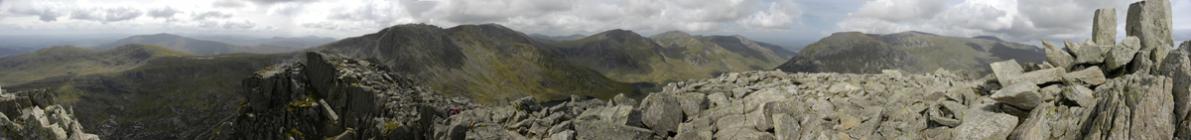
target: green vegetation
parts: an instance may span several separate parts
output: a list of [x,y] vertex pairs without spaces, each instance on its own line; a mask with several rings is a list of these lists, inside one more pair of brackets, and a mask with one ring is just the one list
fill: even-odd
[[832,72],[855,73],[877,73],[885,69],[897,69],[909,72],[919,73],[945,69],[972,77],[979,76],[989,73],[988,63],[1009,59],[1016,59],[1021,62],[1030,63],[1038,63],[1044,59],[1040,49],[1033,46],[1003,41],[993,38],[966,38],[942,36],[918,32],[907,32],[884,35],[876,35],[853,32],[842,32],[833,34],[801,50],[799,55],[778,68],[785,71],[796,72]]
[[32,53],[0,58],[0,66],[5,68],[0,70],[0,85],[16,85],[26,83],[31,81],[54,77],[64,77],[116,72],[127,70],[138,67],[150,60],[156,58],[188,56],[184,53],[170,50],[162,47],[149,45],[127,45],[105,50],[96,50],[67,46],[45,48]]

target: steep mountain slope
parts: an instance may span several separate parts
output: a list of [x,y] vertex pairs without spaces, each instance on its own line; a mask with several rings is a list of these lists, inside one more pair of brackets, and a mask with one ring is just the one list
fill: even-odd
[[413,24],[394,26],[373,34],[349,38],[314,49],[318,51],[372,61],[395,71],[410,75],[422,84],[442,93],[468,96],[483,102],[505,101],[527,95],[539,98],[558,98],[574,94],[607,97],[620,93],[635,93],[628,84],[616,82],[602,76],[597,72],[568,64],[557,54],[548,50],[540,43],[519,32],[495,24],[475,25],[463,25],[446,29],[428,25]]
[[139,44],[156,45],[175,50],[198,55],[205,55],[229,53],[233,52],[238,48],[234,45],[220,42],[196,39],[165,33],[159,33],[161,34],[141,35],[131,36],[100,47],[101,48],[107,48],[131,44]]
[[941,68],[951,70],[970,76],[978,76],[990,72],[986,65],[992,62],[1009,59],[1014,59],[1027,63],[1040,63],[1044,58],[1043,52],[1038,48],[1033,46],[1010,42],[988,37],[972,38],[951,37],[919,32],[906,32],[883,35],[866,34],[855,32],[843,32],[833,34],[801,50],[796,56],[777,68],[789,72],[831,72],[854,73],[877,73],[885,69],[898,69],[909,72],[918,73],[933,71]]
[[134,68],[140,66],[150,59],[165,57],[187,56],[186,53],[174,51],[162,47],[147,45],[126,45],[111,49],[99,51],[90,49],[66,46],[46,48],[30,53],[0,58],[0,85],[13,85],[51,77],[78,75],[84,75],[102,73],[116,72]]
[[647,38],[633,32],[624,30],[611,30],[576,40],[559,42],[553,46],[572,63],[596,70],[616,80],[627,82],[646,82],[659,83],[697,78],[705,78],[728,72],[768,69],[776,66],[790,57],[793,53],[776,46],[753,41],[737,36],[693,36],[686,33],[674,31],[657,35],[651,38]]
[[32,49],[17,47],[0,47],[0,57],[2,57],[20,54],[28,52],[28,51]]
[[250,54],[227,54],[211,56],[162,57],[148,60],[138,67],[116,72],[85,75],[55,77],[19,85],[6,86],[6,88],[21,90],[46,89],[60,93],[59,98],[62,104],[72,106],[82,125],[105,139],[189,139],[207,137],[213,133],[221,133],[218,125],[233,118],[243,98],[239,95],[243,89],[241,81],[251,77],[257,70],[293,57],[289,54],[259,55]]

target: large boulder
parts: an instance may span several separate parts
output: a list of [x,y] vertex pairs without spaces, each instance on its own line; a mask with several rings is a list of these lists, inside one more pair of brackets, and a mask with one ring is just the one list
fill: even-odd
[[972,108],[967,111],[962,124],[955,128],[957,140],[977,140],[1000,139],[1006,139],[1012,132],[1019,122],[1018,118],[1008,114],[998,113],[985,111],[980,108]]
[[1066,51],[1053,45],[1049,42],[1043,41],[1042,43],[1044,46],[1046,57],[1046,61],[1053,65],[1057,67],[1061,67],[1066,68],[1072,66],[1074,63],[1074,58]]
[[586,120],[584,121],[576,121],[575,124],[576,139],[581,140],[630,140],[652,139],[653,132],[648,129],[634,127],[625,125],[608,123],[608,122]]
[[1010,85],[995,92],[991,97],[998,102],[1014,106],[1018,108],[1025,109],[1027,110],[1032,109],[1043,101],[1041,95],[1037,92],[1040,88],[1036,85],[1031,83],[1015,83],[1017,84]]
[[1068,83],[1078,85],[1089,85],[1093,86],[1102,84],[1107,80],[1102,70],[1097,66],[1093,66],[1085,69],[1072,72],[1068,73],[1062,77]]
[[1172,92],[1174,98],[1176,118],[1184,118],[1191,110],[1191,41],[1185,41],[1179,49],[1170,53],[1164,61],[1157,74],[1172,78],[1174,88]]
[[1132,36],[1128,36],[1110,50],[1106,59],[1105,65],[1107,70],[1117,70],[1124,67],[1128,64],[1132,62],[1135,56],[1141,48],[1140,41],[1137,37]]
[[1061,81],[1066,72],[1065,68],[1052,68],[1048,69],[1045,69],[1028,72],[1019,75],[1011,76],[1006,79],[997,79],[1007,81],[1008,85],[1001,85],[1003,86],[1007,86],[1019,83],[1028,83],[1037,85],[1041,85],[1046,83],[1055,82]]
[[673,95],[664,93],[659,94],[653,94],[647,97],[642,104],[644,108],[642,116],[642,121],[644,125],[650,128],[655,132],[661,134],[665,134],[669,132],[676,132],[678,125],[684,121],[682,107],[678,98]]
[[1097,9],[1094,14],[1093,25],[1093,31],[1092,39],[1096,44],[1103,45],[1114,45],[1117,28],[1116,29],[1117,21],[1116,16],[1115,9],[1111,8],[1104,8],[1102,9]]
[[1009,60],[991,63],[990,66],[995,76],[998,80],[1001,85],[1006,86],[1010,84],[1009,81],[1012,77],[1019,75],[1024,72],[1024,70],[1019,63],[1015,60]]
[[1125,29],[1128,36],[1137,36],[1140,40],[1142,55],[1141,60],[1135,60],[1135,62],[1141,61],[1144,64],[1136,64],[1134,69],[1144,72],[1150,72],[1152,65],[1145,65],[1144,62],[1148,61],[1154,64],[1161,64],[1167,52],[1173,45],[1171,26],[1172,22],[1170,4],[1169,0],[1146,0],[1134,3],[1130,5],[1128,9]]
[[1171,139],[1174,134],[1174,106],[1171,93],[1172,85],[1171,79],[1165,77],[1140,74],[1131,74],[1111,80],[1095,89],[1096,95],[1100,95],[1100,101],[1095,108],[1096,112],[1093,116],[1085,138],[1090,139]]

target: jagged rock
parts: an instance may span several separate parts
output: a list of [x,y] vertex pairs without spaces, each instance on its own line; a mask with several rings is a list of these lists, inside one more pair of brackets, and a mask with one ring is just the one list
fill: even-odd
[[[74,117],[72,113],[65,108],[54,103],[54,93],[46,90],[29,90],[12,93],[4,93],[4,91],[0,91],[0,105],[4,105],[5,111],[0,112],[0,139],[31,139],[64,140],[68,139],[75,140],[99,140],[97,135],[84,132],[82,126]],[[7,109],[16,109],[14,113]]]
[[635,106],[639,104],[636,100],[628,97],[624,94],[617,94],[617,95],[613,97],[612,101],[613,101],[612,105],[624,105]]
[[999,81],[1001,85],[1009,85],[1009,79],[1024,72],[1024,71],[1020,64],[1018,64],[1016,60],[1008,60],[1004,61],[996,62],[989,64],[995,76]]
[[676,132],[678,125],[684,120],[682,111],[683,109],[678,98],[673,95],[667,94],[655,94],[645,98],[645,100],[642,105],[645,107],[642,114],[643,119],[642,121],[646,126],[650,128],[655,132],[661,134],[665,134],[668,132]]
[[1073,101],[1081,106],[1088,107],[1092,107],[1096,104],[1096,100],[1094,96],[1094,92],[1092,89],[1079,85],[1073,85],[1067,87],[1063,93],[1063,97],[1068,100]]
[[1018,124],[1018,118],[1008,114],[995,113],[982,110],[978,108],[968,109],[963,120],[964,123],[955,128],[956,134],[958,140],[974,140],[997,139],[1006,139]]
[[685,116],[695,116],[699,114],[708,107],[706,96],[705,94],[695,93],[689,93],[687,94],[682,94],[678,96],[682,111]]
[[1055,117],[1052,111],[1054,108],[1053,104],[1042,104],[1034,109],[1026,119],[1020,124],[1017,127],[1013,132],[1010,139],[1035,140],[1050,139],[1052,129],[1050,125],[1051,117]]
[[1099,102],[1095,109],[1097,113],[1093,116],[1085,139],[1169,139],[1174,135],[1173,108],[1173,99],[1170,93],[1172,86],[1172,80],[1166,77],[1138,74],[1132,74],[1110,80],[1095,90],[1096,94],[1101,96]]
[[625,105],[617,105],[619,106],[605,107],[601,107],[593,108],[589,109],[581,114],[576,118],[587,118],[604,121],[608,123],[614,124],[627,125],[629,122],[630,116],[632,112],[633,107]]
[[1128,36],[1137,36],[1140,40],[1142,58],[1133,62],[1144,62],[1141,64],[1135,64],[1135,70],[1143,70],[1142,72],[1150,72],[1152,64],[1162,64],[1161,59],[1165,58],[1169,49],[1173,44],[1171,26],[1172,22],[1170,4],[1169,0],[1147,0],[1131,4],[1128,9],[1125,29]]
[[1172,79],[1174,87],[1172,93],[1174,98],[1176,118],[1184,118],[1191,110],[1191,57],[1191,41],[1184,41],[1180,48],[1175,51],[1172,51],[1163,62],[1164,62],[1157,74],[1165,76]]
[[1081,85],[1087,85],[1094,86],[1102,84],[1106,81],[1105,75],[1098,66],[1093,66],[1085,69],[1072,72],[1068,73],[1062,78],[1070,83]]
[[764,132],[757,131],[752,129],[725,129],[715,133],[714,137],[715,139],[732,140],[774,140],[776,139],[772,134]]
[[1032,83],[1018,83],[1016,84],[1010,85],[997,91],[992,95],[990,97],[998,102],[1008,104],[1019,108],[1028,110],[1033,108],[1039,104],[1043,102],[1041,95],[1037,92],[1040,88],[1036,85]]
[[1115,39],[1117,28],[1116,29],[1117,22],[1115,10],[1114,8],[1104,8],[1095,10],[1093,21],[1093,30],[1092,39],[1096,44],[1105,45],[1112,45],[1116,44]]
[[562,132],[556,133],[551,135],[550,139],[553,140],[570,140],[574,139],[574,134],[575,132],[571,130],[567,130]]
[[1047,62],[1057,67],[1068,68],[1074,64],[1074,58],[1066,51],[1060,48],[1058,48],[1048,42],[1044,41],[1042,43],[1044,46],[1046,57]]
[[1065,43],[1067,47],[1075,57],[1075,64],[1101,64],[1104,60],[1104,53],[1103,49],[1099,46],[1094,44],[1075,44],[1068,41]]
[[650,139],[653,132],[648,129],[640,128],[619,124],[616,124],[600,121],[582,120],[575,122],[576,139],[581,140],[610,140],[614,139],[619,140],[627,140],[631,139],[635,140],[644,139]]
[[[1028,72],[1018,75],[1012,76],[1007,79],[997,79],[999,80],[1008,81],[1009,85],[1012,85],[1020,82],[1023,83],[1028,83],[1032,84],[1039,85],[1046,83],[1061,81],[1065,73],[1066,73],[1064,68],[1051,68],[1049,69],[1045,69]],[[1002,86],[1007,86],[1006,84]]]
[[1111,49],[1105,63],[1107,70],[1116,70],[1121,68],[1132,62],[1135,56],[1139,51],[1141,46],[1140,41],[1141,40],[1134,36],[1129,36],[1124,39],[1121,42]]
[[786,114],[782,113],[783,114],[776,114],[772,116],[774,125],[774,130],[775,136],[777,140],[796,140],[801,137],[800,135],[801,129],[798,119],[795,118]]

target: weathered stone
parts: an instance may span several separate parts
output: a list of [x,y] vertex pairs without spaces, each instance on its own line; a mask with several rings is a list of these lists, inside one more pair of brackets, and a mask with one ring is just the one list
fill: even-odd
[[1001,89],[997,91],[990,97],[998,102],[1014,106],[1019,108],[1028,110],[1033,108],[1042,102],[1042,98],[1037,92],[1040,88],[1032,83],[1018,83],[1006,87]]
[[551,135],[550,140],[573,140],[574,138],[575,132],[571,130],[567,130],[562,132],[556,133]]
[[1141,46],[1140,41],[1137,37],[1133,36],[1129,36],[1124,39],[1121,42],[1111,49],[1105,63],[1106,68],[1111,71],[1119,69],[1125,66],[1130,63],[1138,52]]
[[1066,51],[1060,48],[1056,47],[1049,42],[1043,41],[1044,48],[1047,62],[1057,67],[1067,68],[1071,67],[1074,63],[1074,58]]
[[1085,139],[1170,139],[1174,134],[1173,109],[1174,105],[1171,93],[1172,80],[1166,77],[1138,74],[1132,74],[1110,80],[1095,90],[1100,99],[1095,109],[1096,114],[1094,114],[1087,130]]
[[634,99],[627,97],[626,95],[622,93],[623,94],[617,94],[617,95],[613,97],[613,104],[611,105],[623,105],[636,106],[640,104]]
[[801,128],[798,119],[783,113],[784,114],[775,114],[772,116],[775,136],[777,140],[796,140],[802,136],[800,136]]
[[1051,139],[1052,129],[1050,125],[1052,117],[1056,117],[1053,111],[1055,108],[1053,104],[1043,104],[1039,106],[1032,110],[1029,116],[1018,126],[1013,132],[1011,139],[1030,140],[1034,140]]
[[1076,103],[1080,106],[1088,107],[1092,107],[1096,104],[1096,100],[1094,96],[1093,97],[1094,92],[1093,90],[1084,86],[1078,85],[1067,86],[1067,87],[1063,93],[1063,98],[1072,101]]
[[1000,80],[1007,80],[1010,86],[1017,83],[1021,82],[1039,85],[1046,83],[1055,82],[1062,80],[1065,73],[1065,69],[1061,68],[1049,68],[1051,69],[1046,69],[1028,72],[1019,75],[1013,76],[1008,79],[997,79]]
[[632,107],[625,105],[618,105],[620,106],[604,107],[598,107],[589,109],[581,114],[576,119],[597,120],[604,121],[608,123],[613,124],[627,125],[629,122],[629,118],[632,112]]
[[723,129],[714,134],[715,139],[728,140],[772,140],[776,139],[772,134],[751,129]]
[[[1172,33],[1172,22],[1170,4],[1169,0],[1147,0],[1131,4],[1128,9],[1125,29],[1128,36],[1137,36],[1140,40],[1141,48],[1140,50],[1150,55],[1144,58],[1152,62],[1152,64],[1161,64],[1166,55],[1167,51],[1173,46]],[[1150,70],[1152,66],[1148,65],[1136,65],[1138,70]]]
[[685,94],[678,95],[683,114],[687,116],[695,116],[699,114],[708,107],[707,100],[705,97],[705,94],[697,93],[689,93]]
[[1165,76],[1172,79],[1174,87],[1172,93],[1174,98],[1176,118],[1182,118],[1191,112],[1191,56],[1191,41],[1187,41],[1177,50],[1171,52],[1163,62],[1164,62],[1157,74]]
[[1071,72],[1063,76],[1063,79],[1069,83],[1083,85],[1087,85],[1094,86],[1102,84],[1106,81],[1105,75],[1098,66],[1092,66],[1094,67],[1089,67],[1082,70]]
[[1117,28],[1116,29],[1117,22],[1115,10],[1114,8],[1104,8],[1095,10],[1093,21],[1093,35],[1092,39],[1096,44],[1105,45],[1114,45]]
[[722,93],[712,93],[707,96],[707,98],[712,107],[716,107],[723,106],[729,104],[727,97],[728,99],[728,97]]
[[678,125],[684,121],[681,103],[678,98],[673,95],[667,94],[654,94],[646,98],[644,106],[645,106],[642,117],[643,117],[642,121],[646,126],[650,128],[655,132],[661,134],[665,134],[669,132],[676,132]]
[[576,139],[581,140],[611,140],[648,139],[652,136],[653,132],[647,129],[634,127],[625,125],[606,123],[608,122],[590,121],[576,121],[575,124]]
[[997,78],[1001,85],[1009,85],[1009,79],[1024,72],[1024,71],[1020,64],[1018,64],[1016,60],[1009,60],[991,63],[990,66],[996,78]]
[[964,123],[955,128],[957,140],[976,140],[999,139],[1006,139],[1018,124],[1018,118],[1011,115],[984,111],[978,108],[968,109],[963,120]]
[[1066,44],[1068,48],[1075,57],[1075,64],[1101,64],[1104,60],[1104,53],[1102,48],[1094,44],[1075,44],[1068,41]]

